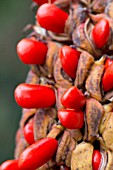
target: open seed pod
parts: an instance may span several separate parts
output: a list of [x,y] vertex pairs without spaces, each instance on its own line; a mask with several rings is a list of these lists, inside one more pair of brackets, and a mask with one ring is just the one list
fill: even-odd
[[[89,143],[83,142],[79,144],[78,144],[75,149],[72,153],[71,165],[71,169],[73,170],[77,169],[82,170],[92,170],[94,167],[99,169],[100,170],[111,170],[113,165],[113,153],[111,151],[107,150],[102,150],[100,147],[100,151],[94,150],[94,146]],[[96,165],[95,167],[95,157],[98,159],[99,159],[99,161]],[[97,158],[100,154],[100,159],[98,158]],[[97,157],[97,153],[99,154]],[[79,160],[83,159],[82,160],[82,161]],[[95,155],[96,152],[96,157]],[[98,163],[98,166],[97,165]]]
[[[19,129],[16,136],[15,159],[19,160],[18,167],[23,170],[94,170],[113,170],[113,91],[113,87],[107,90],[105,89],[103,81],[106,71],[113,63],[113,61],[108,62],[106,67],[106,60],[112,58],[113,50],[113,20],[112,9],[113,3],[109,0],[58,0],[52,1],[48,4],[46,0],[40,2],[46,4],[41,5],[49,8],[42,12],[35,23],[32,27],[33,32],[26,38],[40,42],[46,47],[46,53],[43,57],[42,54],[43,49],[40,50],[38,45],[36,49],[31,47],[24,51],[28,54],[29,49],[33,57],[36,53],[36,59],[42,59],[44,56],[44,63],[33,63],[30,64],[30,70],[28,74],[23,89],[22,86],[19,90],[15,90],[17,104],[22,103],[22,117],[21,117]],[[94,38],[92,32],[95,30],[96,24],[100,22],[103,18],[108,25],[108,32],[104,26],[105,32],[100,31],[100,35]],[[66,17],[63,29],[63,33],[52,32],[50,28],[55,27],[57,30],[57,24],[62,24],[61,20],[62,16]],[[112,79],[113,75],[112,70],[108,74],[107,80],[105,84],[110,84],[107,82],[111,81],[111,86],[113,83]],[[107,40],[105,40],[103,46],[99,47],[96,43],[101,43],[103,37],[105,36],[107,31]],[[43,18],[42,14],[46,13],[48,9],[47,17],[52,17],[54,18],[47,21],[47,18]],[[39,24],[40,17],[47,27],[47,31],[43,25]],[[99,159],[97,165],[94,160],[96,153]],[[62,12],[60,16],[56,15],[54,10]],[[99,30],[103,29],[100,23]],[[37,50],[41,51],[39,56],[37,51]],[[51,14],[53,8],[54,13],[52,16]],[[98,40],[99,36],[101,37],[100,41]],[[22,45],[22,49],[24,49],[24,45]]]

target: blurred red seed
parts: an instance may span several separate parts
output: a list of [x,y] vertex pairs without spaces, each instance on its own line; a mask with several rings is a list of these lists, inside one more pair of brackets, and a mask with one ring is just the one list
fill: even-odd
[[85,104],[85,98],[83,94],[77,87],[73,86],[71,87],[65,92],[61,98],[61,102],[64,107],[77,110],[81,110],[82,108]]
[[55,104],[56,99],[54,90],[51,87],[47,86],[38,85],[30,84],[26,84],[24,83],[19,85],[18,84],[17,88],[16,88],[14,93],[15,99],[18,105],[22,107],[23,108],[44,108],[49,107]]
[[102,83],[104,91],[106,92],[112,89],[113,87],[113,62],[105,71],[103,76],[102,79]]
[[0,170],[19,170],[18,165],[18,160],[8,160],[4,162],[3,162],[0,167]]
[[40,41],[34,40],[36,39],[25,38],[21,40],[17,45],[17,53],[21,61],[25,64],[44,64],[46,57],[47,51],[48,49],[46,45]]
[[30,121],[25,125],[24,130],[24,137],[26,140],[30,145],[34,143],[35,142],[34,137],[33,124],[34,122],[32,121],[34,120]]
[[101,153],[97,150],[94,150],[93,155],[92,163],[93,167],[93,170],[99,170],[99,168],[101,161],[102,157]]
[[48,3],[41,5],[38,9],[36,16],[37,22],[39,22],[40,26],[46,29],[47,30],[48,30],[52,31],[56,33],[64,33],[65,24],[68,17],[68,14],[53,4],[46,4]]
[[84,115],[82,111],[77,112],[73,110],[69,109],[62,109],[58,111],[58,117],[61,123],[65,128],[72,129],[79,129],[83,127],[84,121]]
[[23,169],[27,170],[36,169],[43,165],[44,164],[51,159],[54,155],[57,149],[58,145],[58,143],[56,139],[50,138],[44,138],[40,140],[31,145],[26,149],[23,152],[20,156],[19,162],[19,166],[20,170],[25,170]]
[[[39,5],[41,5],[45,3],[48,3],[50,1],[48,0],[32,0],[35,2]],[[56,0],[51,0],[51,4],[52,3]]]
[[72,78],[75,78],[76,76],[76,72],[78,64],[78,61],[80,54],[81,53],[76,50],[71,48],[72,47],[67,46],[63,46],[60,50],[60,58],[62,66],[62,67],[67,74]]
[[94,27],[92,31],[92,37],[95,44],[98,48],[102,48],[107,42],[109,37],[110,32],[110,28],[109,23],[106,19],[103,19],[99,21]]
[[105,70],[113,63],[113,59],[107,58],[105,62],[105,68],[104,66]]

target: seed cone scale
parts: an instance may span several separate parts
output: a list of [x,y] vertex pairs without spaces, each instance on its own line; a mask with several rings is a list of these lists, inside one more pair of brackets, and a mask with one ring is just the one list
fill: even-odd
[[[45,18],[41,11],[42,7],[39,7],[36,14],[36,24],[32,27],[33,31],[28,37],[33,41],[38,42],[46,48],[43,59],[43,62],[32,63],[27,63],[27,58],[30,62],[31,53],[27,52],[27,56],[25,54],[26,63],[30,64],[30,69],[26,78],[25,83],[19,85],[16,90],[15,95],[16,102],[22,107],[22,115],[19,129],[16,135],[16,145],[14,154],[14,158],[19,161],[18,165],[19,169],[44,170],[113,170],[113,78],[112,63],[113,47],[113,35],[113,21],[112,14],[113,6],[111,0],[100,0],[88,1],[82,0],[78,1],[62,0],[56,0],[51,2],[55,9],[56,10],[60,11],[62,15],[66,13],[65,23],[61,21],[62,17],[56,17],[56,14],[53,14],[50,9],[46,8],[46,12],[49,17]],[[38,56],[38,52],[37,47],[33,46],[35,53],[35,57]],[[37,91],[35,87],[41,87],[43,92]],[[42,28],[40,23],[46,23],[47,27]],[[63,25],[62,29],[60,32],[58,25],[62,23]],[[52,22],[46,19],[52,16]],[[101,34],[96,33],[98,27]],[[41,49],[40,51],[39,59],[41,59]],[[46,2],[46,6],[52,6]],[[108,25],[101,24],[104,21]],[[37,16],[40,12],[39,21]],[[51,25],[56,21],[55,25]],[[99,34],[99,38],[95,36]]]

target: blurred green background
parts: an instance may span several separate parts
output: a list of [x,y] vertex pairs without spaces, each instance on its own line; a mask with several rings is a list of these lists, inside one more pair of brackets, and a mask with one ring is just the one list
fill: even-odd
[[16,45],[19,40],[23,37],[22,32],[21,32],[25,25],[29,23],[33,23],[34,17],[34,13],[30,10],[31,0],[0,0],[0,164],[4,161],[8,159],[12,159],[15,145],[15,135],[16,131],[19,126],[19,120],[21,116],[21,108],[19,108],[14,100],[13,93],[14,95],[14,90],[17,85],[22,82],[24,82],[26,75],[29,69],[29,67],[21,63],[17,56],[16,51]]

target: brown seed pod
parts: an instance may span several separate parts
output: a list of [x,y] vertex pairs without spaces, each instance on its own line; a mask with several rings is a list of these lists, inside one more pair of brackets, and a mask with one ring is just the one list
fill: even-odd
[[65,73],[63,71],[62,73],[62,68],[59,56],[58,59],[57,59],[55,64],[54,67],[54,77],[56,84],[57,87],[62,86],[60,87],[70,88],[68,87],[72,86],[71,78],[66,75],[66,79],[65,77]]
[[104,115],[103,115],[101,123],[99,129],[99,133],[102,135],[108,123],[108,121],[110,118],[111,114],[110,113],[112,112],[113,108],[113,103],[108,103],[110,104],[103,105],[104,111]]
[[23,133],[23,129],[26,123],[29,119],[33,117],[37,110],[38,109],[25,109],[25,107],[22,111],[22,117],[20,121],[20,127],[22,130]]
[[19,137],[17,142],[15,143],[16,145],[14,153],[14,157],[15,159],[19,159],[19,158],[21,154],[28,146],[28,144],[24,138],[20,129],[20,137]]
[[83,50],[87,51],[91,54],[93,54],[93,49],[88,39],[87,40],[87,35],[85,33],[85,24],[84,23],[80,24],[73,32],[72,37],[73,42],[75,45],[77,47]]
[[53,77],[53,71],[54,63],[56,59],[58,54],[60,44],[58,47],[58,44],[57,44],[53,42],[49,41],[48,44],[48,50],[45,63],[43,67],[44,67],[48,74],[49,79],[50,78]]
[[58,87],[57,90],[57,97],[56,104],[57,110],[62,109],[60,108],[64,108],[62,104],[61,103],[61,98],[65,92],[66,92],[68,88],[60,87]]
[[56,160],[57,164],[61,165],[64,164],[68,166],[69,167],[70,167],[71,157],[70,153],[73,149],[74,151],[74,149],[76,145],[76,141],[72,138],[71,139],[70,132],[68,131],[64,131],[64,133],[59,144],[56,155]]
[[70,14],[66,23],[65,30],[66,33],[71,34],[72,34],[75,29],[80,25],[83,23],[84,23],[88,16],[88,12],[86,8],[84,8],[84,6],[79,3],[75,2],[75,3],[71,5]]
[[91,5],[91,10],[92,8],[93,12],[98,13],[103,13],[107,4],[112,0],[105,0],[97,1],[99,0],[94,0]]
[[64,8],[68,6],[69,6],[69,5],[71,1],[72,0],[57,0],[53,3],[60,8]]
[[105,128],[102,134],[102,136],[108,149],[112,150],[113,152],[113,134],[112,136],[113,132],[113,112],[111,112],[107,114],[110,114],[110,116],[107,121]]
[[[50,131],[51,127],[56,121],[55,122],[56,114],[56,110],[53,108],[50,108],[46,109],[38,109],[34,117],[34,137],[36,142],[38,140],[46,137],[48,132]],[[37,132],[38,130],[38,134]]]
[[86,81],[86,82],[85,86],[87,91],[90,93],[91,97],[95,98],[96,100],[100,101],[102,100],[101,87],[101,79],[104,69],[104,64],[105,58],[103,57],[98,61],[96,61],[92,67],[89,75]]
[[108,3],[105,9],[105,14],[109,16],[109,17],[113,19],[113,2],[110,0],[111,2]]
[[27,75],[26,82],[28,84],[39,84],[39,79],[37,75],[31,70],[30,70]]
[[87,141],[91,141],[91,142],[95,139],[98,134],[98,132],[101,120],[103,116],[104,112],[104,110],[101,104],[96,100],[92,98],[88,99],[87,98],[86,105],[86,126],[88,127],[84,127],[88,130],[87,131],[84,138]]
[[81,142],[83,143],[78,144],[72,153],[71,164],[71,170],[76,170],[74,169],[78,170],[76,169],[85,170],[92,170],[92,161],[93,149],[94,151],[93,145],[89,144],[91,143]]
[[78,87],[82,87],[88,75],[90,68],[94,62],[94,60],[93,56],[88,53],[89,52],[83,51],[80,56],[77,69],[75,82],[75,86]]

